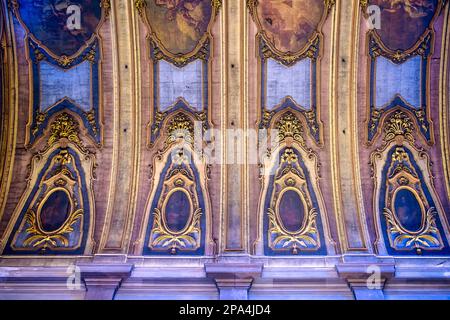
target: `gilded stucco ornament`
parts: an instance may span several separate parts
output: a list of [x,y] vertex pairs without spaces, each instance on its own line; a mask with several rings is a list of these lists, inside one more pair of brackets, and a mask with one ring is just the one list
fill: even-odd
[[64,254],[82,254],[90,251],[94,244],[91,238],[93,229],[94,201],[92,182],[95,176],[95,156],[85,148],[80,137],[79,124],[74,116],[67,112],[61,112],[52,118],[49,128],[45,133],[47,143],[43,146],[43,150],[34,155],[29,166],[28,184],[15,210],[7,230],[8,243],[2,254],[30,253],[51,254],[59,253]]
[[[383,210],[383,214],[386,220],[388,231],[389,240],[391,247],[401,251],[409,250],[414,250],[420,255],[423,249],[440,250],[443,246],[442,238],[436,224],[437,211],[435,207],[429,205],[422,188],[422,184],[417,173],[412,164],[409,155],[403,147],[397,147],[393,153],[391,159],[391,164],[388,172],[389,178],[387,181],[386,206]],[[402,224],[401,218],[407,221],[413,218],[411,215],[407,217],[403,217],[405,211],[412,215],[413,209],[415,212],[420,211],[421,218],[420,227],[415,230],[410,230]],[[414,202],[410,202],[400,205],[402,199],[398,200],[397,194],[403,190],[411,194],[416,198],[417,208],[411,208]]]
[[[270,206],[267,210],[268,220],[268,245],[274,251],[288,251],[296,255],[302,251],[314,251],[319,249],[321,245],[319,233],[317,226],[317,220],[318,212],[312,203],[305,174],[299,163],[299,159],[293,148],[286,148],[281,156],[281,161],[280,166],[275,174],[274,186],[275,190],[270,201]],[[300,224],[300,228],[296,230],[292,230],[286,227],[283,221],[283,214],[281,204],[284,195],[292,191],[300,201],[299,205],[303,207],[302,211],[305,215]]]
[[386,143],[394,139],[399,136],[401,136],[413,143],[415,139],[413,135],[414,127],[413,121],[410,118],[405,112],[401,111],[396,111],[398,112],[393,113],[391,117],[386,120],[384,128],[384,140]]
[[[183,151],[173,153],[171,164],[164,178],[162,191],[156,206],[153,210],[153,222],[150,233],[148,246],[151,250],[168,252],[171,254],[188,251],[194,251],[200,248],[202,236],[201,220],[204,213],[199,202],[199,194],[197,193],[195,176],[189,165],[190,159]],[[188,203],[183,205],[183,210],[188,212],[188,216],[181,217],[180,208],[175,209],[177,204],[170,200],[176,193],[183,194]],[[170,227],[170,224],[178,224],[181,218],[185,219],[183,224],[176,230]]]
[[291,112],[288,112],[283,114],[281,118],[275,123],[275,127],[278,131],[278,137],[279,141],[284,141],[286,138],[290,137],[297,141],[300,145],[305,146],[305,141],[303,137],[304,130],[302,125],[299,119]]

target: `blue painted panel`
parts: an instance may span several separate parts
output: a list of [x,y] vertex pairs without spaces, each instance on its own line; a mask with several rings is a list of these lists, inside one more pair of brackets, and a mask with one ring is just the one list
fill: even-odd
[[172,107],[182,98],[196,111],[201,111],[203,108],[202,89],[203,85],[203,71],[202,73],[203,63],[201,60],[196,60],[183,67],[179,68],[168,62],[161,60],[158,64],[159,72],[158,91],[159,102],[158,106],[160,111],[166,111]]
[[[38,175],[31,192],[21,210],[7,244],[2,254],[7,255],[26,255],[39,253],[41,255],[78,255],[83,254],[86,246],[92,209],[89,202],[88,189],[88,184],[82,164],[82,160],[76,152],[70,148],[66,149],[74,161],[67,163],[65,167],[70,173],[76,182],[80,184],[80,190],[79,192],[77,184],[74,189],[73,199],[77,199],[79,207],[83,209],[83,223],[79,220],[71,226],[73,231],[65,235],[69,243],[65,247],[57,240],[58,249],[48,248],[46,250],[32,245],[25,245],[24,243],[30,236],[26,229],[30,226],[27,220],[22,224],[26,218],[26,214],[29,209],[37,210],[37,199],[44,196],[46,189],[43,185],[43,181],[47,180],[60,172],[61,168],[60,164],[52,160],[64,149],[58,148],[50,154],[44,166]],[[80,247],[76,246],[80,241]]]
[[87,61],[85,61],[76,66],[71,69],[66,70],[44,61],[40,62],[40,83],[41,87],[40,112],[46,112],[49,108],[65,98],[69,99],[81,109],[84,111],[89,111],[92,107],[91,96],[92,92],[91,73],[91,64]]
[[381,109],[385,107],[398,96],[402,97],[408,104],[415,108],[421,108],[421,65],[422,59],[420,56],[416,56],[400,64],[395,64],[388,59],[382,56],[381,56],[376,59],[376,107]]
[[310,59],[306,58],[291,66],[286,66],[273,59],[267,59],[267,76],[266,99],[267,103],[266,108],[271,110],[278,105],[288,96],[292,97],[296,104],[298,104],[307,109],[311,109],[311,70],[312,64]]

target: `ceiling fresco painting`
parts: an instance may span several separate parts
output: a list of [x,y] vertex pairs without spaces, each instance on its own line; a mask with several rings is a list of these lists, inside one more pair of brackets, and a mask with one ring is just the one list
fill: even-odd
[[369,77],[367,95],[367,140],[365,145],[370,151],[370,165],[374,186],[372,193],[377,236],[376,244],[379,252],[397,256],[447,255],[449,250],[445,211],[442,207],[434,184],[430,158],[436,143],[432,114],[436,115],[437,101],[433,95],[431,79],[437,78],[430,66],[438,48],[437,35],[439,31],[436,21],[446,1],[434,0],[374,0],[361,2],[364,13],[367,5],[375,5],[380,7],[380,29],[371,29],[367,32],[366,41],[368,52]]
[[210,85],[210,49],[212,39],[210,30],[221,6],[221,0],[147,0],[145,1],[136,1],[136,6],[143,20],[148,27],[150,43],[150,57],[153,63],[153,89],[155,93],[153,100],[152,118],[149,124],[149,131],[148,146],[152,147],[160,135],[162,122],[172,113],[183,110],[194,115],[197,121],[202,122],[205,130],[210,127],[210,118],[209,105],[210,95],[209,91]]
[[[80,116],[94,143],[98,146],[102,146],[102,122],[101,118],[102,108],[100,101],[100,76],[101,46],[98,31],[108,14],[110,5],[108,0],[81,0],[75,1],[57,0],[41,0],[37,1],[21,0],[12,0],[13,10],[16,17],[27,34],[26,43],[29,53],[29,58],[32,71],[32,78],[33,96],[30,108],[27,135],[27,147],[31,147],[42,135],[51,117],[65,109],[69,109]],[[83,97],[78,96],[82,87]],[[62,84],[64,89],[60,90]]]
[[323,18],[323,13],[325,9],[326,5],[325,1],[317,0],[267,0],[259,2],[257,12],[261,27],[264,32],[264,36],[269,43],[280,52],[287,53],[296,53],[302,50],[315,35]]
[[[247,4],[250,12],[258,28],[259,55],[261,60],[261,104],[260,129],[266,128],[276,113],[289,107],[300,112],[308,124],[309,132],[317,145],[321,145],[323,141],[322,124],[320,120],[320,107],[318,103],[318,92],[317,73],[322,47],[322,27],[334,2],[326,0],[308,0],[290,1],[274,0],[262,1],[248,0]],[[295,81],[286,76],[287,73],[295,74]],[[290,84],[286,84],[286,79],[291,79]]]
[[[27,28],[34,39],[45,47],[50,52],[57,56],[74,56],[80,49],[91,41],[96,33],[102,19],[102,9],[100,3],[103,1],[97,0],[14,0],[16,6],[18,6],[19,18]],[[80,10],[80,18],[81,28],[71,28],[67,18],[76,12],[74,10]]]
[[214,18],[213,12],[214,10],[211,4],[211,0],[148,0],[146,8],[147,17],[151,25],[153,31],[163,47],[169,52],[173,54],[186,54],[192,52],[206,35],[212,18]]
[[377,5],[381,10],[381,19],[382,27],[377,32],[384,44],[391,50],[407,50],[414,46],[420,38],[427,30],[436,13],[439,6],[439,0],[369,0],[370,5]]
[[[367,35],[370,59],[370,84],[372,88],[369,94],[369,107],[367,139],[369,144],[373,143],[376,137],[380,132],[384,116],[389,110],[401,106],[413,113],[420,126],[421,133],[430,144],[434,143],[433,127],[430,117],[430,104],[428,76],[430,69],[430,59],[433,52],[434,36],[433,23],[442,10],[443,1],[437,0],[375,0],[360,2],[365,13],[368,5],[380,6],[380,29],[371,29]],[[395,91],[394,97],[379,97],[387,94],[391,95]],[[411,100],[406,97],[412,97],[411,94],[415,96]]]

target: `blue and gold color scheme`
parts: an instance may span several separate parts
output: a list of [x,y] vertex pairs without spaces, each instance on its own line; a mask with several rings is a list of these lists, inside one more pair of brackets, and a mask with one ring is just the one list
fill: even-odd
[[371,167],[373,171],[375,184],[374,201],[374,210],[379,220],[379,229],[378,250],[393,255],[444,255],[450,253],[445,230],[445,214],[434,191],[430,169],[429,157],[425,150],[415,146],[415,134],[418,130],[411,118],[412,114],[399,108],[387,117],[384,127],[383,147],[372,153]]
[[84,254],[93,243],[89,238],[92,229],[94,212],[94,200],[91,183],[95,165],[93,156],[83,147],[78,135],[78,124],[70,114],[64,112],[59,114],[51,125],[51,130],[46,149],[32,158],[29,183],[15,212],[17,218],[11,221],[16,221],[3,254]]
[[[368,144],[374,143],[382,128],[384,119],[390,110],[399,107],[412,113],[419,124],[420,132],[430,145],[434,144],[434,137],[432,124],[430,116],[429,77],[431,56],[433,52],[434,36],[433,24],[443,8],[444,0],[427,0],[415,3],[413,7],[408,3],[401,1],[389,1],[371,0],[369,1],[360,1],[365,14],[368,5],[376,5],[380,7],[382,29],[371,29],[367,34],[367,42],[369,53],[369,63],[370,67],[369,82],[370,87],[368,99],[367,132],[367,140]],[[405,78],[398,79],[400,71]]]
[[[178,1],[175,6],[172,1],[164,1],[147,0],[145,1],[135,1],[135,6],[149,30],[149,43],[153,74],[153,102],[151,119],[149,125],[148,147],[152,147],[160,135],[162,122],[172,114],[182,110],[193,115],[197,121],[202,122],[205,131],[211,126],[210,111],[210,76],[211,26],[222,4],[221,0]],[[176,99],[167,104],[164,98],[170,96]],[[188,98],[195,94],[195,103]],[[166,81],[176,76],[178,81]],[[166,63],[173,64],[172,68],[167,67]]]
[[[267,129],[276,114],[288,108],[294,109],[302,114],[306,120],[310,135],[319,146],[323,145],[322,124],[320,118],[320,110],[318,80],[318,64],[321,58],[321,52],[323,38],[321,29],[334,2],[327,0],[302,0],[295,2],[283,2],[271,1],[261,2],[254,0],[248,0],[247,4],[250,12],[259,30],[257,37],[259,45],[260,69],[261,111],[259,125],[260,129]],[[296,74],[297,80],[291,88],[292,92],[285,92],[286,87],[284,78],[290,78],[286,69]],[[315,9],[306,17],[304,8],[308,6]],[[285,87],[277,92],[273,92],[276,87]],[[291,23],[289,25],[285,23],[286,19]],[[273,104],[274,96],[277,103]]]
[[382,219],[382,224],[385,236],[389,239],[388,253],[393,254],[397,254],[400,252],[411,252],[419,254],[427,254],[437,250],[442,253],[444,246],[448,254],[448,247],[447,242],[442,239],[442,228],[435,204],[426,186],[423,186],[421,178],[422,174],[414,163],[413,153],[405,147],[395,146],[387,155],[390,160],[386,164],[383,174],[382,185],[387,187],[382,189],[379,200],[385,219]]
[[[154,118],[151,125],[150,142],[151,147],[160,135],[161,125],[164,119],[171,114],[183,110],[195,116],[196,120],[203,123],[204,131],[209,128],[208,114],[209,96],[209,52],[210,50],[209,39],[207,39],[203,46],[195,55],[185,59],[181,58],[175,59],[169,55],[165,55],[162,50],[158,48],[155,41],[152,41],[151,48],[151,57],[153,62],[154,84],[154,97],[153,101],[154,109]],[[171,92],[165,95],[175,97],[175,101],[170,101],[170,104],[163,104],[164,92]],[[178,76],[177,82],[173,81],[170,82],[163,80],[175,76],[167,73],[174,73]],[[197,104],[193,104],[193,100],[188,98],[194,90]],[[174,65],[171,69],[163,67],[168,63]],[[166,74],[160,72],[165,70]],[[170,70],[176,69],[175,72]]]
[[[33,1],[25,0],[13,0],[12,5],[15,16],[25,30],[27,36],[26,43],[30,67],[30,74],[32,93],[29,120],[27,125],[26,142],[27,147],[31,147],[42,134],[52,115],[66,109],[76,113],[80,116],[94,143],[100,147],[102,143],[102,138],[100,74],[101,52],[100,41],[98,31],[109,12],[110,4],[108,0],[88,1],[62,1],[56,2],[48,0]],[[80,28],[70,29],[67,24],[72,12],[69,8],[75,6],[80,10],[81,18]],[[58,83],[63,82],[66,89],[58,94]],[[48,96],[52,97],[53,103],[49,105],[43,105],[44,101]],[[81,100],[76,92],[82,92],[87,96]],[[53,66],[51,72],[46,72],[49,66]],[[88,69],[84,66],[86,62],[90,63]],[[76,72],[76,78],[72,77]]]
[[269,187],[265,204],[265,210],[267,210],[267,214],[264,220],[264,228],[267,239],[264,253],[268,255],[279,254],[326,254],[326,249],[324,245],[323,233],[317,200],[311,185],[309,173],[302,161],[300,153],[294,148],[284,148],[279,152],[280,162],[280,166],[270,181]]
[[207,194],[205,182],[205,162],[199,158],[194,148],[194,120],[188,112],[180,111],[167,119],[164,125],[165,131],[163,135],[165,139],[164,148],[162,149],[155,165],[159,173],[151,197],[146,230],[143,251],[144,255],[158,254],[185,255],[201,255],[205,253],[206,234],[207,230],[206,225],[208,210]]
[[264,237],[264,254],[269,255],[323,255],[327,253],[327,244],[332,245],[330,240],[325,241],[325,228],[323,224],[324,208],[320,203],[320,191],[317,181],[317,170],[318,166],[317,157],[313,150],[307,147],[304,137],[304,125],[299,119],[294,109],[288,109],[274,120],[273,127],[270,134],[278,136],[271,138],[277,140],[277,149],[268,152],[268,159],[264,166],[264,186],[262,196],[263,205],[262,212],[263,233]]

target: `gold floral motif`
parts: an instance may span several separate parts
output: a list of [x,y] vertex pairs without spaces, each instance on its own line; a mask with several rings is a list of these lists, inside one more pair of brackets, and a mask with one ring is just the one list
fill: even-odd
[[47,115],[45,113],[37,112],[35,120],[36,124],[32,131],[33,135],[36,135],[38,132],[40,127],[46,119]]
[[271,228],[269,229],[269,233],[276,234],[276,238],[271,245],[274,249],[278,245],[282,243],[283,247],[291,248],[293,254],[298,254],[299,249],[304,248],[309,248],[310,246],[317,247],[319,244],[318,240],[316,240],[314,236],[318,234],[316,223],[317,212],[314,208],[308,213],[306,224],[302,229],[300,233],[293,234],[284,230],[280,226],[277,220],[275,212],[271,209],[268,209],[269,220],[270,222]]
[[258,6],[258,0],[247,0],[247,6],[252,17],[254,17],[254,19],[256,19],[255,15],[257,6]]
[[[281,157],[281,163],[275,174],[276,179],[274,183],[274,192],[271,197],[270,206],[267,211],[269,222],[268,234],[269,246],[272,250],[290,251],[294,254],[298,254],[299,250],[318,250],[320,247],[320,239],[319,232],[317,228],[317,217],[318,213],[311,200],[311,196],[308,190],[307,183],[303,170],[299,164],[299,158],[293,148],[286,148]],[[280,214],[280,202],[283,196],[286,191],[292,191],[297,193],[302,200],[302,205],[304,206],[305,218],[300,229],[295,231],[287,230],[283,225]]]
[[401,111],[397,111],[386,121],[384,130],[385,132],[385,137],[383,141],[388,142],[394,139],[398,136],[403,136],[407,140],[414,143],[413,129],[414,131],[414,125],[412,121],[407,114]]
[[435,216],[437,213],[436,209],[432,207],[427,211],[426,216],[426,224],[419,233],[410,233],[402,228],[400,226],[394,214],[390,209],[386,208],[384,209],[383,214],[385,217],[389,226],[389,232],[391,235],[395,235],[392,245],[396,248],[400,244],[406,240],[405,247],[414,248],[419,255],[421,252],[422,248],[428,248],[432,245],[437,246],[441,245],[440,239],[436,236],[439,232],[436,226],[435,221]]
[[200,219],[202,215],[202,212],[200,208],[194,212],[192,221],[188,227],[183,233],[179,235],[173,234],[163,225],[162,219],[163,219],[161,212],[157,207],[154,212],[154,226],[151,233],[155,235],[155,239],[151,243],[151,247],[156,247],[169,248],[171,254],[176,254],[178,249],[182,249],[186,247],[194,247],[198,244],[198,239],[194,236],[200,234]]
[[194,135],[194,125],[191,119],[183,113],[179,113],[173,117],[169,122],[166,130],[167,136],[166,143],[170,144],[177,141],[182,140],[187,143],[193,143]]
[[259,34],[262,47],[261,46],[261,51],[265,60],[271,58],[276,60],[287,66],[291,66],[300,60],[307,58],[311,59],[312,61],[316,60],[319,49],[320,43],[320,38],[318,33],[315,37],[311,42],[309,46],[306,51],[294,54],[290,53],[276,53],[274,49],[269,46],[266,41],[264,36],[264,32]]
[[366,9],[368,5],[368,0],[360,0],[359,3],[360,1],[360,6],[361,6],[363,10],[367,10]]
[[[391,164],[387,172],[386,192],[385,205],[382,212],[386,220],[388,237],[391,247],[397,250],[409,251],[415,250],[419,255],[423,249],[429,249],[434,250],[442,248],[442,243],[439,231],[436,225],[435,218],[437,211],[435,207],[430,206],[422,188],[422,183],[413,165],[409,156],[404,147],[396,147],[391,158]],[[397,191],[406,189],[415,196],[419,204],[422,218],[420,229],[416,231],[411,231],[402,226],[401,222],[397,216],[395,203]]]
[[84,60],[89,61],[91,63],[95,63],[95,59],[96,55],[95,47],[92,47],[88,53],[84,56]]
[[38,248],[43,251],[50,249],[56,248],[62,246],[57,243],[60,242],[64,248],[69,246],[69,240],[68,236],[74,231],[73,225],[82,220],[83,214],[83,210],[79,209],[71,213],[69,217],[62,227],[56,231],[51,233],[44,232],[39,225],[38,220],[36,213],[32,210],[28,211],[25,218],[27,223],[30,227],[26,229],[26,233],[30,236],[24,241],[24,246],[31,246],[34,248]]
[[286,138],[290,137],[292,138],[303,146],[305,145],[305,142],[303,136],[304,129],[299,119],[291,112],[286,112],[281,118],[281,119],[276,122],[275,127],[278,131],[278,137],[280,142],[284,141]]
[[382,110],[372,109],[371,114],[371,121],[370,130],[372,134],[374,134],[378,127],[383,111]]
[[80,146],[81,146],[81,141],[78,135],[78,123],[74,120],[72,116],[64,112],[57,116],[56,120],[51,124],[51,131],[49,139],[47,144],[50,146],[61,139],[66,139]]
[[[189,164],[189,160],[186,154],[180,149],[172,155],[172,163],[164,179],[162,192],[158,199],[158,204],[153,210],[154,217],[148,246],[153,250],[162,251],[168,251],[172,254],[176,254],[180,251],[195,251],[201,246],[201,218],[203,213],[201,208],[199,202],[194,175]],[[189,216],[183,229],[179,231],[170,230],[166,223],[165,211],[171,197],[176,192],[182,192],[186,195],[189,202]]]
[[335,4],[336,2],[336,0],[324,0],[325,6],[328,12],[330,11]]
[[98,129],[96,123],[96,119],[95,110],[92,110],[86,113],[85,114],[86,118],[90,125],[94,134],[94,136],[97,136],[98,134]]
[[209,53],[209,42],[207,39],[195,54],[191,56],[180,54],[172,56],[166,55],[159,47],[156,41],[152,41],[153,55],[154,59],[159,60],[164,60],[170,62],[176,66],[181,68],[185,66],[189,63],[195,60],[199,59],[205,61],[208,59]]
[[57,154],[54,161],[64,167],[72,162],[71,157],[67,149],[62,149],[58,155]]
[[213,8],[215,13],[218,14],[220,10],[220,9],[222,6],[222,0],[211,0],[211,4]]
[[74,59],[75,58],[70,58],[67,56],[65,55],[63,55],[57,60],[59,65],[63,67],[66,67],[73,63]]

